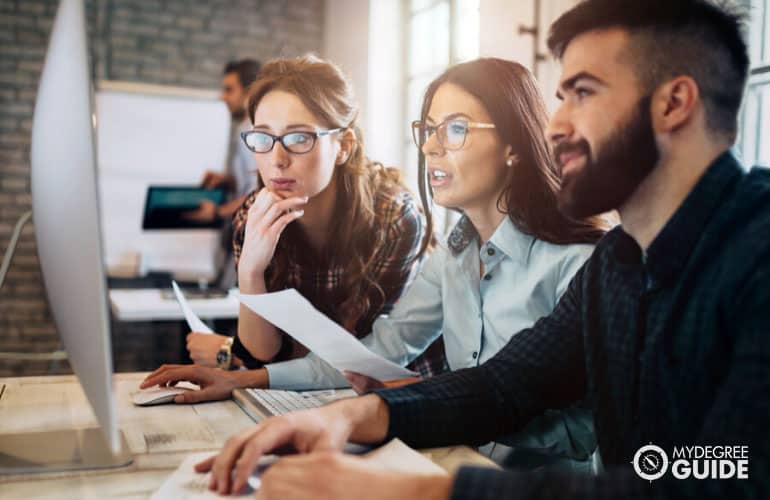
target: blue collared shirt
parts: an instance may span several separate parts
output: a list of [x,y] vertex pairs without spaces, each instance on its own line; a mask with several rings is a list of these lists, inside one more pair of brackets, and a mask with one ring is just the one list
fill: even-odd
[[[452,370],[476,366],[491,358],[518,332],[533,325],[536,320],[551,313],[573,276],[593,251],[593,245],[555,245],[520,232],[507,216],[500,224],[488,242],[481,244],[474,228],[467,218],[463,217],[448,236],[428,258],[412,285],[395,305],[390,314],[375,320],[372,333],[362,340],[365,346],[374,352],[403,366],[412,361],[439,336],[443,334],[448,364]],[[317,389],[350,386],[340,373],[311,353],[303,358],[267,365],[271,388],[296,390]],[[484,276],[480,276],[480,263],[484,263]]]

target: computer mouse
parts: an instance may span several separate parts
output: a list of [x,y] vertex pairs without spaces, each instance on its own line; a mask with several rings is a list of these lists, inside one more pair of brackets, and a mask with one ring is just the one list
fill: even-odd
[[133,403],[138,406],[148,406],[169,403],[173,403],[174,399],[177,395],[181,394],[190,390],[189,388],[177,387],[155,387],[153,388],[143,389],[131,393],[131,398]]

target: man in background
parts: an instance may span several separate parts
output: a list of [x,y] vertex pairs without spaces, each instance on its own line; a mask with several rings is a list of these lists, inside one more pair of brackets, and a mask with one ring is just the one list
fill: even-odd
[[256,167],[253,155],[242,143],[240,132],[250,128],[250,124],[246,111],[247,88],[255,81],[261,64],[252,58],[229,62],[225,65],[221,86],[221,99],[226,105],[231,115],[230,137],[225,172],[209,170],[203,175],[202,187],[209,189],[224,187],[228,193],[226,201],[219,205],[209,201],[203,201],[198,209],[188,217],[198,222],[212,222],[219,219],[224,221],[222,243],[226,258],[222,274],[218,284],[222,288],[229,288],[235,285],[236,276],[231,257],[232,249],[232,230],[230,220],[245,198],[256,186]]

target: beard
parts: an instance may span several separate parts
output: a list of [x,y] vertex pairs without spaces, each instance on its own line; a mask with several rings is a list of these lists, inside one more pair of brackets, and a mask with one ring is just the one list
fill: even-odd
[[559,143],[554,151],[558,163],[563,168],[559,159],[562,153],[577,152],[584,154],[585,162],[582,168],[574,170],[562,178],[562,184],[558,199],[559,210],[564,214],[576,219],[604,213],[621,207],[654,168],[660,157],[654,135],[650,110],[651,97],[647,96],[640,99],[631,116],[624,125],[598,147],[595,156],[591,151],[590,146],[584,139],[574,143]]

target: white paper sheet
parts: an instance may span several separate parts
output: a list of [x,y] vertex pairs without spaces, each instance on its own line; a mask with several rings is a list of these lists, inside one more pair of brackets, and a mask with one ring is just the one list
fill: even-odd
[[[259,489],[261,482],[259,476],[273,463],[280,458],[275,455],[267,455],[260,458],[257,469],[249,479],[247,488],[243,493],[225,497],[208,490],[210,473],[195,473],[193,466],[217,452],[202,452],[189,455],[153,495],[149,500],[213,500],[223,498],[252,498],[255,491]],[[398,439],[394,439],[385,445],[369,453],[363,455],[363,459],[384,469],[400,472],[434,475],[447,474],[444,470],[425,456],[407,446]]]
[[401,472],[413,474],[440,475],[445,475],[447,472],[424,455],[408,446],[399,439],[395,438],[386,444],[364,455],[363,458],[368,461],[376,463],[379,467],[396,472]]
[[172,279],[172,288],[185,316],[187,324],[192,332],[205,333],[213,334],[214,332],[192,311],[183,294],[175,281]]
[[359,373],[381,381],[386,381],[418,375],[368,350],[352,335],[312,306],[313,305],[293,288],[278,292],[253,295],[240,294],[239,300],[256,313],[294,338],[336,369],[342,371],[346,370]]
[[194,469],[194,465],[217,453],[215,452],[203,452],[189,455],[152,496],[149,500],[212,500],[226,498],[230,499],[237,498],[253,498],[254,492],[260,485],[259,475],[268,465],[273,463],[277,458],[273,455],[264,456],[260,459],[257,473],[249,479],[248,485],[242,493],[236,495],[222,496],[208,489],[210,473],[197,473]]

